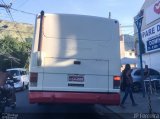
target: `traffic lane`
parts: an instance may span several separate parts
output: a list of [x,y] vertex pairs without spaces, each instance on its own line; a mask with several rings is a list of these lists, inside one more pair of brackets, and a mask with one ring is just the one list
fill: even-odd
[[74,113],[78,112],[83,113],[91,113],[92,111],[93,106],[92,105],[80,104],[39,104],[41,105],[37,104],[30,104],[28,98],[28,92],[26,89],[25,91],[21,91],[16,93],[17,105],[17,107],[13,110],[9,108],[8,107],[6,111],[8,112],[25,113],[51,113],[49,112],[54,113],[62,113],[69,112]]
[[48,118],[52,118],[50,117],[57,119],[61,118],[64,119],[73,119],[71,118],[78,119],[86,119],[90,118],[95,119],[102,119],[102,116],[104,119],[104,116],[98,114],[96,107],[97,109],[97,107],[93,105],[79,104],[48,104],[42,105],[34,104],[30,104],[28,98],[28,92],[26,89],[25,91],[21,91],[16,93],[17,102],[17,106],[13,111],[11,108],[7,108],[6,111],[9,115],[10,113],[17,114],[19,118],[30,119],[35,119]]

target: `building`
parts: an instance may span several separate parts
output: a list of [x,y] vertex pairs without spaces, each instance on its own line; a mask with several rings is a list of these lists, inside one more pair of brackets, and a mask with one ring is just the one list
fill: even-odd
[[[144,11],[142,25],[141,36],[142,34],[142,39],[144,46],[144,54],[142,56],[142,60],[144,61],[143,65],[145,64],[149,66],[149,67],[157,70],[160,71],[160,60],[159,62],[160,56],[160,0],[145,0],[145,1],[141,9],[142,10]],[[136,46],[137,54],[139,57],[138,48],[139,50],[138,45],[139,47],[137,40],[138,42],[137,34],[137,30],[135,25],[134,28],[134,29],[136,41]],[[143,47],[142,45],[141,47]]]
[[120,39],[120,51],[121,59],[122,69],[123,69],[125,64],[131,64],[131,67],[135,67],[137,63],[137,59],[135,55],[135,51],[134,47],[135,49],[134,44],[134,36],[125,34],[121,34]]
[[134,36],[125,34],[123,34],[125,35],[121,34],[120,43],[120,50],[121,58],[127,57],[128,58],[136,58],[135,53],[134,40]]

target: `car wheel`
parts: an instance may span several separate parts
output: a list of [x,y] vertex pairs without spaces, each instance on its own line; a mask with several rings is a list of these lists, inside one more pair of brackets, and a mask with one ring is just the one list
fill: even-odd
[[21,87],[22,91],[25,90],[25,86],[23,81],[22,89]]
[[140,83],[134,83],[132,88],[133,92],[139,92],[141,87]]
[[29,88],[29,84],[28,84],[25,86],[27,90]]
[[0,113],[4,113],[5,111],[5,106],[1,105],[0,108]]

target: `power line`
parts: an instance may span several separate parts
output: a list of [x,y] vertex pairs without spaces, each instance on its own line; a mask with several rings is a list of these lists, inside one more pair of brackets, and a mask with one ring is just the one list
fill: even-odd
[[[10,5],[2,4],[0,4],[0,7],[6,8],[10,8]],[[1,1],[1,3],[2,3],[2,2]]]
[[15,24],[16,25],[14,25],[17,30],[17,32],[19,35],[22,41],[23,41],[23,38],[17,27],[17,25],[10,11],[8,10],[9,15],[11,19]]
[[12,3],[15,2],[15,0],[11,0],[10,3],[10,4],[14,4]]
[[[7,13],[10,17],[11,19],[15,24],[15,25],[14,25],[17,30],[17,35],[18,33],[20,37],[23,42],[23,38],[18,29],[16,25],[17,24],[16,23],[9,9],[10,8],[11,8],[11,5],[13,4],[8,5],[7,6],[3,0],[1,0],[3,3],[2,7],[4,7],[5,8]],[[9,7],[8,7],[8,6],[9,6]]]
[[127,25],[121,26],[121,25],[119,26],[123,28],[126,27],[135,27],[132,25]]
[[10,9],[15,11],[27,14],[36,16],[36,14],[34,13],[28,12],[21,10],[16,9],[11,7],[12,5],[12,3],[9,4],[11,5],[6,5],[4,1],[2,0],[0,2],[3,4],[0,4],[0,7],[2,7],[6,9],[9,9],[7,11]]
[[3,4],[1,0],[0,2],[2,4]]
[[17,7],[19,8],[25,5],[29,0],[25,0]]
[[23,13],[36,16],[36,14],[34,13],[24,11],[13,8],[9,8],[12,10]]
[[4,4],[5,5],[6,5],[4,1],[2,0],[1,0]]

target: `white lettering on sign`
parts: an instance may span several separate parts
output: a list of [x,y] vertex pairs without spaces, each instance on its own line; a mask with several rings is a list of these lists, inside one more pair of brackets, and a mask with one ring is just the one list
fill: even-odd
[[156,44],[159,43],[160,43],[160,39],[154,39],[150,41],[149,42],[150,47],[151,46]]

